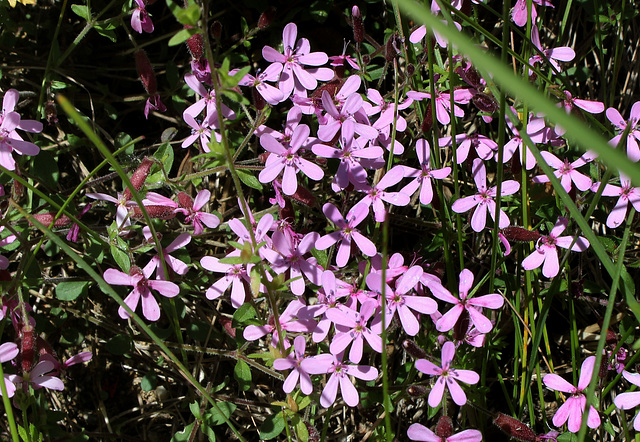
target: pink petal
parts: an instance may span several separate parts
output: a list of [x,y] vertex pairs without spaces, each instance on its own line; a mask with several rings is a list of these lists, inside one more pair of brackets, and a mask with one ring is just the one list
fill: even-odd
[[456,404],[460,406],[466,404],[467,400],[466,395],[463,390],[457,382],[454,379],[450,378],[447,380],[447,384],[451,397]]
[[325,408],[329,408],[335,401],[337,395],[337,391],[339,383],[338,377],[335,373],[330,376],[321,394],[320,401],[321,406]]
[[142,294],[142,307],[143,315],[147,320],[152,321],[157,321],[160,316],[160,309],[158,303],[154,297],[149,290],[145,290]]
[[425,359],[420,359],[415,362],[415,367],[421,372],[425,374],[433,376],[437,376],[442,373],[442,369],[431,362]]
[[339,380],[341,392],[343,398],[346,404],[352,407],[358,406],[359,401],[359,395],[357,390],[352,383],[348,376],[341,376]]
[[133,285],[132,281],[130,276],[118,270],[114,269],[107,269],[104,273],[103,277],[106,282],[113,285]]
[[545,277],[549,278],[553,278],[558,274],[559,270],[559,260],[558,256],[557,251],[555,247],[552,249],[548,249],[545,253],[545,257],[542,272]]
[[566,393],[572,394],[576,392],[576,388],[571,384],[557,374],[552,373],[544,376],[543,383],[549,388],[556,391],[560,391]]
[[467,310],[469,314],[470,320],[475,326],[480,333],[488,333],[493,327],[493,325],[489,319],[483,315],[477,310],[474,308],[468,308]]
[[542,252],[536,249],[527,257],[522,261],[522,265],[525,270],[532,270],[537,268],[541,266],[545,258],[545,254]]
[[454,327],[462,312],[464,308],[461,304],[457,304],[442,316],[436,323],[436,329],[441,332],[446,332],[450,330]]
[[490,294],[472,298],[467,301],[468,304],[478,307],[481,307],[493,309],[498,309],[502,307],[504,303],[504,298],[499,294]]
[[579,380],[578,385],[578,390],[584,390],[588,387],[592,377],[596,358],[594,356],[590,356],[583,361],[581,368]]
[[414,441],[429,442],[441,442],[442,439],[426,427],[418,423],[414,423],[409,427],[407,431],[407,435],[410,439]]
[[445,381],[443,377],[438,377],[438,378],[432,388],[428,398],[428,404],[433,408],[437,407],[440,403],[444,394],[445,385]]
[[360,232],[354,231],[352,233],[352,237],[356,244],[363,254],[370,257],[375,256],[377,252],[375,244],[370,240],[364,236]]

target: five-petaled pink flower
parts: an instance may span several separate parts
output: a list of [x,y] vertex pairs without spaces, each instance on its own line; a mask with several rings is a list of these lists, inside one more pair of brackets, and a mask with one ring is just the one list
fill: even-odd
[[579,237],[574,241],[574,236],[558,236],[564,231],[568,225],[568,220],[561,216],[551,231],[549,235],[540,237],[537,242],[536,246],[536,250],[522,261],[522,265],[525,270],[532,270],[543,265],[542,274],[548,278],[553,278],[559,273],[559,260],[557,247],[568,249],[574,251],[583,252],[589,247],[590,243],[585,237]]
[[[586,397],[583,391],[588,387],[592,377],[596,358],[595,356],[590,356],[583,361],[577,388],[558,375],[553,373],[545,375],[543,379],[544,384],[552,390],[563,392],[572,395],[565,402],[556,412],[552,420],[553,424],[558,428],[568,421],[568,430],[573,433],[577,433],[580,429],[586,404]],[[587,426],[590,428],[596,428],[600,426],[601,421],[597,410],[592,406],[590,406],[587,418]]]
[[378,370],[374,367],[366,365],[354,365],[344,364],[342,361],[343,354],[336,355],[324,353],[307,359],[302,363],[306,371],[311,374],[331,374],[321,394],[320,401],[320,405],[325,408],[329,407],[334,403],[339,389],[346,404],[351,407],[357,406],[359,402],[359,395],[358,391],[352,383],[349,376],[352,376],[365,381],[371,381],[377,378],[378,374]]
[[[138,303],[142,297],[142,309],[144,317],[150,321],[157,321],[160,316],[160,310],[159,305],[152,293],[151,289],[155,290],[162,295],[166,297],[173,297],[177,296],[180,290],[178,285],[169,281],[148,279],[156,267],[152,261],[142,269],[136,266],[131,267],[128,275],[116,269],[109,269],[105,271],[103,277],[106,282],[113,285],[130,285],[134,287],[124,301],[129,307],[134,312],[137,308]],[[121,318],[126,319],[131,317],[122,306],[118,308],[118,313]]]
[[628,128],[626,144],[627,154],[630,159],[635,162],[640,161],[640,148],[638,143],[640,140],[640,100],[634,103],[631,109],[629,120],[625,120],[617,109],[613,108],[608,108],[606,111],[606,116],[615,127],[619,129],[619,133],[610,140],[610,144],[617,146],[619,143],[622,136]]
[[151,33],[154,31],[154,26],[149,14],[146,10],[146,2],[143,0],[134,0],[137,6],[132,14],[131,19],[131,27],[136,31],[141,34],[144,32]]
[[[640,403],[640,391],[633,391],[631,392],[627,392],[617,395],[614,400],[616,407],[626,410],[637,407]],[[625,370],[621,373],[625,379],[636,386],[640,386],[640,374],[636,373],[630,373]],[[634,419],[634,428],[636,431],[640,431],[640,413],[638,413]]]
[[[473,162],[473,175],[478,191],[476,195],[461,198],[455,201],[451,207],[454,212],[459,213],[463,213],[475,208],[474,212],[471,218],[471,226],[475,232],[480,232],[485,228],[487,210],[496,223],[499,228],[506,228],[510,223],[509,218],[503,210],[499,208],[499,220],[496,220],[497,205],[494,199],[497,195],[497,186],[487,188],[486,179],[486,169],[482,159],[476,158]],[[514,194],[520,189],[520,184],[514,180],[506,180],[502,182],[501,191],[502,196]]]
[[460,273],[459,278],[459,298],[457,298],[441,285],[437,284],[433,284],[429,287],[435,297],[443,301],[454,304],[454,307],[442,316],[436,323],[436,329],[441,332],[446,332],[452,329],[456,324],[464,311],[468,312],[471,323],[476,326],[477,330],[482,333],[488,333],[493,327],[491,321],[481,313],[481,308],[498,309],[503,306],[504,300],[500,294],[491,294],[470,298],[466,297],[473,286],[474,276],[472,272],[467,269],[463,269]]
[[[615,228],[620,226],[624,220],[627,212],[629,203],[635,208],[635,210],[640,212],[640,187],[631,187],[631,180],[622,174],[620,174],[620,182],[621,186],[617,186],[607,183],[602,193],[603,196],[619,196],[619,199],[607,218],[606,223],[607,227],[611,228]],[[595,183],[591,190],[597,191],[597,187],[599,187],[600,183]]]
[[342,353],[352,343],[349,355],[349,360],[353,363],[359,363],[363,356],[364,344],[365,340],[374,351],[382,353],[383,349],[382,340],[380,336],[381,330],[380,323],[376,324],[368,325],[369,320],[375,313],[377,306],[377,301],[371,300],[362,304],[359,312],[346,308],[340,308],[328,309],[325,314],[327,318],[337,325],[342,327],[337,329],[334,337],[330,345],[330,349],[331,353],[336,354]]
[[283,385],[283,391],[286,393],[291,393],[299,381],[301,391],[307,395],[311,394],[313,390],[313,386],[308,372],[304,369],[303,364],[305,360],[305,354],[306,342],[304,336],[297,336],[294,341],[293,347],[289,355],[285,358],[276,359],[272,366],[277,370],[291,370]]
[[[578,168],[593,160],[596,156],[589,151],[570,164],[567,159],[563,161],[550,152],[542,151],[541,155],[550,167],[555,168],[554,174],[560,181],[562,186],[568,194],[571,190],[573,182],[580,191],[584,191],[588,189],[592,186],[592,180],[585,175],[577,171]],[[548,176],[544,175],[538,175],[531,180],[535,183],[545,183],[550,181]]]
[[415,367],[421,372],[431,376],[438,376],[435,384],[431,390],[428,399],[428,403],[432,408],[437,406],[442,402],[446,386],[449,391],[454,402],[460,406],[466,404],[468,398],[457,381],[469,384],[476,384],[480,378],[476,372],[470,370],[456,369],[451,366],[453,360],[455,355],[455,343],[448,341],[443,345],[441,353],[441,360],[442,366],[440,367],[425,359],[420,359],[415,362]]

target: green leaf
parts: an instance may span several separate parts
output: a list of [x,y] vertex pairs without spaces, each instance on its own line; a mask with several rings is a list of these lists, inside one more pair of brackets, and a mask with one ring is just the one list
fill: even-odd
[[328,255],[326,251],[327,250],[319,250],[314,248],[311,251],[312,256],[317,260],[319,265],[323,268],[328,268]]
[[177,32],[168,42],[168,46],[175,46],[185,42],[192,36],[200,32],[195,28],[190,29],[184,29]]
[[249,303],[245,303],[237,309],[233,315],[233,320],[232,324],[234,328],[240,326],[247,324],[248,321],[256,317],[256,312],[254,307]]
[[224,424],[237,408],[235,404],[228,402],[217,402],[218,411],[213,407],[205,413],[204,418],[208,425],[213,426],[220,425]]
[[116,23],[111,19],[104,22],[95,24],[94,27],[97,32],[101,35],[109,39],[115,43],[117,40],[116,32],[115,31],[116,27]]
[[49,151],[41,150],[39,154],[33,158],[33,175],[39,179],[43,183],[51,189],[56,189],[59,177],[59,171],[56,159]]
[[219,263],[234,265],[242,264],[245,262],[242,257],[227,257],[219,259]]
[[238,176],[243,183],[248,186],[259,191],[263,191],[263,187],[255,175],[240,169],[236,169]]
[[242,360],[238,360],[235,366],[234,371],[234,378],[238,381],[239,387],[241,391],[247,391],[250,389],[252,380],[251,371],[249,366],[246,362]]
[[268,416],[263,423],[260,428],[260,439],[269,440],[273,439],[279,435],[283,431],[285,427],[285,422],[283,414],[279,411],[278,413]]
[[198,403],[198,402],[195,401],[189,404],[189,408],[191,412],[198,420],[202,420],[202,415],[200,407]]
[[190,441],[191,439],[191,433],[193,432],[194,428],[196,422],[195,421],[185,427],[182,431],[177,432],[172,436],[171,441],[172,442],[183,442]]
[[71,8],[74,13],[87,21],[91,20],[90,19],[90,13],[88,5],[79,5],[73,4],[75,5],[71,5]]
[[55,289],[56,297],[61,301],[73,301],[82,295],[86,295],[88,286],[90,285],[89,281],[71,281],[67,282],[62,282],[57,285]]
[[156,374],[152,372],[151,372],[149,373],[148,373],[142,378],[141,383],[141,387],[143,391],[147,392],[155,389],[157,385],[158,381],[158,378]]
[[123,355],[131,351],[133,347],[133,344],[130,336],[126,334],[118,334],[112,338],[107,342],[105,346],[107,350],[111,353],[115,355]]
[[190,26],[197,26],[201,13],[200,7],[194,2],[190,2],[186,8],[182,8],[175,3],[171,0],[166,0],[167,5],[179,23]]

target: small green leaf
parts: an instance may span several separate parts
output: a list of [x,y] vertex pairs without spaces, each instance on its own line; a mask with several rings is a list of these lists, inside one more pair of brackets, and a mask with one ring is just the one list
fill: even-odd
[[168,42],[168,46],[175,46],[185,42],[192,36],[200,32],[195,28],[191,28],[189,29],[183,29],[177,32]]
[[141,383],[141,387],[143,391],[147,392],[152,390],[156,388],[158,381],[157,375],[155,373],[151,372],[149,373],[148,373],[142,378]]
[[123,334],[118,334],[112,338],[105,344],[106,350],[115,355],[123,355],[131,351],[133,346],[132,341],[129,335]]
[[255,175],[240,169],[237,169],[238,176],[243,183],[248,186],[259,191],[263,191],[263,187]]
[[247,320],[248,321],[256,317],[256,312],[253,306],[249,303],[245,303],[239,307],[235,312],[233,316],[233,321],[232,325],[235,327],[247,324]]
[[59,300],[64,301],[73,301],[78,298],[78,297],[87,293],[87,288],[90,284],[89,281],[71,281],[67,282],[62,282],[57,285],[55,289],[56,296]]
[[39,154],[33,158],[33,175],[39,179],[44,184],[53,189],[57,186],[59,175],[58,163],[53,155],[49,151],[41,150]]
[[234,404],[229,402],[217,402],[217,410],[213,407],[205,413],[204,418],[209,426],[213,426],[225,424],[225,416],[228,421],[228,419],[238,407]]
[[74,13],[87,21],[89,21],[90,17],[90,13],[88,5],[79,5],[73,4],[75,5],[71,5],[71,8]]
[[260,428],[260,439],[269,440],[273,439],[279,435],[283,431],[285,427],[285,422],[283,414],[279,411],[278,413],[268,416],[263,423]]
[[191,437],[191,433],[193,432],[194,428],[196,422],[195,421],[190,424],[186,426],[183,430],[175,433],[172,437],[170,442],[184,442],[192,440]]
[[245,262],[242,257],[227,257],[219,259],[219,263],[234,265],[242,264]]
[[199,420],[203,419],[202,418],[202,415],[200,407],[198,403],[198,402],[195,401],[189,404],[189,408],[194,417],[195,417]]
[[242,360],[238,360],[235,366],[234,371],[234,378],[238,381],[239,387],[241,391],[247,391],[250,389],[252,380],[251,371],[249,366],[246,362]]
[[323,268],[328,268],[328,255],[326,251],[327,250],[319,250],[314,248],[311,251],[312,256],[318,261],[318,265],[319,265]]

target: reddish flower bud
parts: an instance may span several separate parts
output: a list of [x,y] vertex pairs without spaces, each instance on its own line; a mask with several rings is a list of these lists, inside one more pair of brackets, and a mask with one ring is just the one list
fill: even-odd
[[497,101],[493,96],[483,93],[478,93],[472,96],[472,100],[475,106],[481,111],[489,113],[493,113],[497,111],[499,107],[499,103]]
[[193,207],[194,201],[192,197],[187,194],[183,192],[180,192],[177,197],[179,207],[185,209],[189,210],[193,209]]
[[402,42],[398,35],[394,33],[388,39],[385,45],[384,54],[386,62],[392,62],[401,52],[401,46]]
[[256,88],[251,88],[252,97],[254,106],[257,110],[261,110],[265,108],[267,104],[267,103],[263,96],[258,92]]
[[406,68],[406,72],[407,76],[411,76],[414,74],[415,70],[415,66],[412,64],[407,64]]
[[47,121],[49,125],[53,125],[58,123],[57,112],[55,102],[50,100],[46,102],[45,107],[45,114]]
[[[71,223],[71,219],[66,216],[67,215],[62,214],[59,218],[54,221],[54,216],[55,218],[56,213],[51,212],[47,213],[32,215],[35,219],[47,227],[52,227],[52,222],[54,227],[65,227]],[[33,225],[30,221],[29,224]]]
[[28,319],[24,324],[23,322],[20,332],[20,354],[21,360],[20,364],[24,374],[30,372],[33,365],[36,351],[36,336],[34,328],[29,323]]
[[412,385],[408,387],[406,391],[409,396],[418,398],[419,397],[423,397],[427,395],[428,391],[429,390],[425,387],[420,385]]
[[298,202],[310,207],[315,206],[316,202],[315,196],[307,189],[301,185],[298,185],[296,192],[289,197]]
[[218,318],[218,322],[222,325],[225,332],[230,336],[235,339],[236,335],[236,330],[232,325],[232,319],[221,314]]
[[451,418],[447,416],[441,416],[437,424],[435,432],[437,436],[445,439],[449,437],[453,434],[453,424]]
[[354,41],[361,44],[364,40],[364,32],[363,21],[361,13],[357,5],[352,6],[352,23],[354,35]]
[[540,234],[536,231],[531,231],[527,229],[520,227],[514,226],[510,226],[503,229],[501,229],[501,233],[510,241],[521,242],[526,242],[535,241],[540,238]]
[[[165,220],[173,218],[176,216],[174,207],[159,205],[149,205],[144,207],[150,218],[155,219],[161,219]],[[129,214],[131,218],[136,219],[143,219],[144,217],[142,210],[137,206],[136,206],[129,209]]]
[[[190,53],[193,59],[198,59],[202,57],[204,53],[203,37],[201,33],[197,33],[187,39],[186,43]],[[194,27],[189,25],[184,25],[184,29],[190,29]]]
[[[138,192],[141,189],[149,174],[150,169],[154,162],[153,158],[146,157],[143,161],[138,167],[135,171],[130,178],[131,183]],[[129,188],[125,188],[124,195],[127,201],[131,199],[132,196]]]
[[273,21],[275,17],[276,8],[273,6],[271,6],[263,12],[260,16],[258,20],[258,28],[261,30],[268,28]]
[[294,222],[295,218],[295,211],[292,204],[291,204],[290,200],[285,200],[285,207],[280,209],[279,212],[279,218],[282,220],[287,220],[291,223]]
[[222,23],[216,20],[211,24],[210,29],[210,33],[213,39],[216,40],[220,40],[222,31]]
[[517,419],[506,415],[502,413],[498,413],[497,417],[494,420],[494,424],[500,428],[505,433],[511,437],[519,441],[536,441],[536,434],[527,426],[522,422]]
[[421,348],[412,340],[408,339],[403,341],[402,345],[406,352],[413,357],[417,359],[421,359],[426,358],[426,352]]
[[309,437],[308,438],[308,442],[320,442],[321,438],[321,434],[320,433],[315,426],[311,425],[309,422],[305,421],[304,423],[307,428],[308,433]]
[[431,103],[429,102],[427,106],[426,112],[421,126],[421,130],[424,135],[428,134],[431,130],[433,126],[433,120]]
[[136,62],[136,66],[139,77],[145,89],[149,95],[153,95],[157,93],[157,84],[155,74],[152,67],[150,62],[144,50],[140,50],[135,53]]

